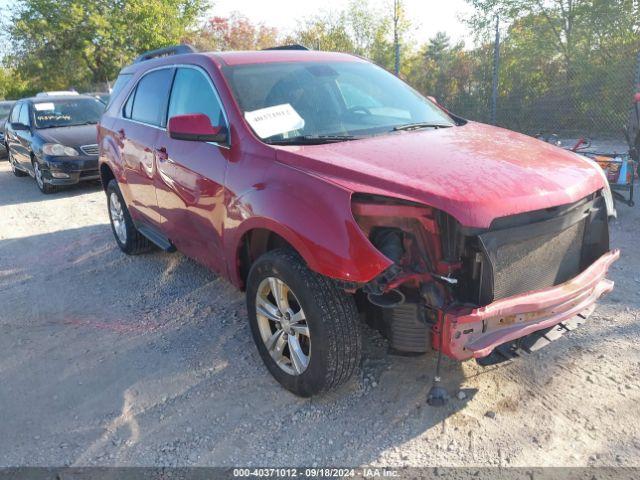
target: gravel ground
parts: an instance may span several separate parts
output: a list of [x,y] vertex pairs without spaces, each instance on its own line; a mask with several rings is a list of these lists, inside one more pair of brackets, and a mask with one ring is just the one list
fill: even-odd
[[49,196],[42,195],[31,178],[14,178],[6,161],[0,165],[0,466],[36,465],[295,466],[330,465],[429,466],[580,466],[591,465],[640,466],[640,351],[638,347],[640,300],[640,209],[619,206],[619,220],[612,225],[613,244],[623,250],[623,257],[610,272],[617,289],[602,301],[588,323],[532,356],[485,369],[472,363],[445,362],[445,383],[456,397],[444,408],[430,408],[424,403],[435,363],[435,355],[412,358],[389,356],[385,339],[363,326],[365,353],[361,373],[342,389],[319,399],[298,399],[278,386],[266,372],[249,335],[243,295],[201,266],[179,254],[154,253],[130,258],[118,251],[108,224],[105,196],[96,185],[81,186]]

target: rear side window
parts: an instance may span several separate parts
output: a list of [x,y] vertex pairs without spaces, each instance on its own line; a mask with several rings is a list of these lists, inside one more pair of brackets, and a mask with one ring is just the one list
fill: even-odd
[[148,73],[139,81],[134,94],[133,103],[130,114],[130,119],[157,126],[164,126],[166,109],[173,73],[173,69],[163,69]]
[[221,104],[207,77],[200,70],[192,68],[178,68],[173,85],[169,107],[168,118],[176,115],[201,113],[207,115],[214,126],[220,126],[225,125]]

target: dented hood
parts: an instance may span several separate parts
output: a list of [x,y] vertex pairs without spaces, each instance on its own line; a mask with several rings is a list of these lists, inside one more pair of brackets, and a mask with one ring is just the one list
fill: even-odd
[[573,153],[524,135],[501,128],[470,122],[465,125],[435,130],[422,130],[396,133],[359,140],[322,145],[277,147],[277,159],[281,162],[313,173],[355,192],[372,193],[417,201],[449,213],[465,226],[487,228],[495,218],[574,202],[603,187],[603,179],[595,164]]

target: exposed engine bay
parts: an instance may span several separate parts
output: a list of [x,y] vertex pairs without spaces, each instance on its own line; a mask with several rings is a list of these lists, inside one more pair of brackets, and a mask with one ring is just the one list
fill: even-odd
[[[358,294],[359,304],[368,322],[388,337],[392,351],[408,354],[419,354],[435,348],[456,359],[487,357],[494,349],[469,350],[483,338],[489,347],[502,338],[508,343],[521,329],[522,336],[553,327],[561,321],[559,315],[568,315],[572,308],[591,307],[589,300],[609,291],[607,281],[602,279],[607,267],[618,256],[597,262],[609,252],[608,217],[604,197],[598,191],[575,203],[496,219],[488,229],[466,228],[446,213],[418,204],[369,195],[353,195],[353,212],[357,222],[375,247],[394,263],[373,281],[361,286]],[[529,293],[548,290],[559,301],[548,300],[553,308],[541,309],[524,299]],[[506,306],[517,312],[511,315],[500,315]],[[552,290],[575,282],[574,289]],[[487,316],[485,310],[498,312],[492,317]],[[455,328],[468,320],[467,328]]]

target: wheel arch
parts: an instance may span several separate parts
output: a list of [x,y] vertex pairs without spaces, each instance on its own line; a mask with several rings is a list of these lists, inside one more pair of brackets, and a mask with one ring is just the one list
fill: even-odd
[[124,174],[122,166],[122,162],[120,162],[119,150],[113,138],[107,135],[103,135],[100,143],[99,168],[102,186],[105,191],[110,180],[115,179],[120,185],[122,189],[124,182]]
[[116,178],[110,166],[106,163],[102,163],[99,168],[101,183],[104,191],[106,192],[108,185],[110,181]]
[[300,256],[310,268],[314,269],[315,262],[312,255],[308,250],[299,240],[295,238],[295,234],[287,229],[277,224],[273,223],[272,224],[249,227],[244,230],[236,244],[234,260],[230,276],[233,283],[243,290],[246,288],[246,281],[252,264],[262,255],[272,250],[279,248],[289,248]]

